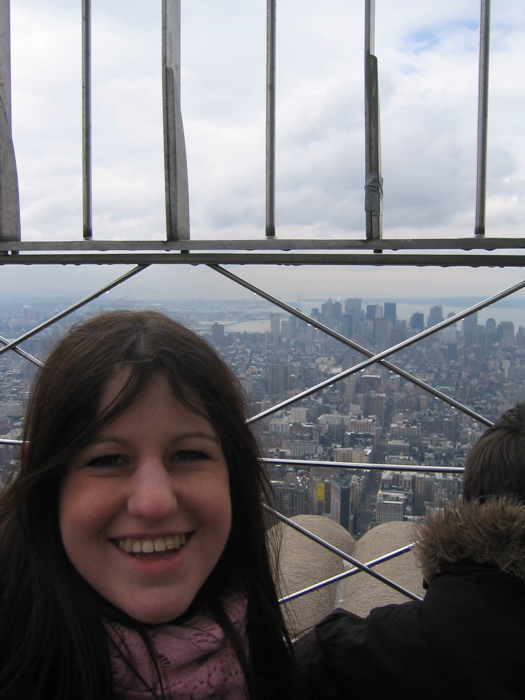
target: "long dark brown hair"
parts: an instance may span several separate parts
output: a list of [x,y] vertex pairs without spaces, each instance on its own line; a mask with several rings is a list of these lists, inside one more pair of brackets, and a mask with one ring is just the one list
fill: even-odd
[[[293,666],[289,640],[278,604],[273,577],[273,564],[267,537],[268,523],[261,503],[268,486],[260,461],[256,442],[246,422],[243,399],[234,375],[205,340],[161,313],[150,311],[117,311],[101,314],[71,329],[58,344],[37,377],[24,424],[25,449],[19,472],[0,498],[0,699],[107,700],[113,697],[108,637],[103,624],[104,615],[117,615],[77,573],[64,552],[58,526],[58,494],[65,471],[72,458],[109,422],[133,403],[155,373],[161,373],[167,378],[176,399],[198,413],[195,398],[219,435],[229,470],[232,511],[232,528],[224,553],[193,603],[189,614],[205,604],[225,631],[241,662],[251,699],[290,698],[293,694]],[[239,591],[247,595],[248,654],[220,603],[224,596]],[[123,366],[130,370],[129,380],[117,399],[100,414],[100,393]]]

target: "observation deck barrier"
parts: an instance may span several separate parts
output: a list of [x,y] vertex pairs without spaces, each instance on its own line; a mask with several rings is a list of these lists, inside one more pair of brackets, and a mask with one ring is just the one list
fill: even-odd
[[[476,181],[471,235],[417,236],[384,235],[383,191],[389,192],[383,182],[379,98],[381,78],[381,46],[375,49],[376,8],[374,0],[362,2],[364,29],[362,74],[364,93],[364,155],[362,184],[364,208],[360,234],[281,237],[276,213],[286,177],[276,177],[276,155],[279,120],[278,51],[291,37],[278,41],[279,11],[275,0],[266,2],[266,78],[259,88],[265,96],[265,111],[260,115],[265,135],[265,207],[264,226],[258,220],[247,228],[259,230],[259,236],[226,238],[192,237],[190,223],[190,177],[194,152],[187,146],[183,127],[184,85],[184,11],[179,0],[163,0],[160,26],[165,212],[165,230],[160,239],[158,230],[145,230],[142,238],[99,238],[93,214],[93,171],[93,149],[92,37],[101,23],[92,29],[92,2],[84,0],[77,16],[82,36],[81,66],[82,70],[82,153],[76,177],[82,179],[82,222],[69,240],[24,230],[24,201],[31,203],[31,193],[20,190],[17,167],[16,115],[23,112],[11,108],[18,95],[11,78],[11,47],[23,43],[21,19],[11,29],[13,8],[9,0],[0,0],[0,265],[5,269],[30,267],[36,270],[56,266],[126,266],[124,272],[18,337],[10,340],[7,330],[0,338],[0,356],[13,352],[39,367],[43,361],[23,348],[23,343],[132,279],[143,276],[150,267],[194,270],[206,268],[212,276],[247,291],[363,356],[362,361],[252,416],[252,424],[377,364],[483,426],[491,426],[492,419],[394,363],[395,354],[523,290],[525,280],[515,281],[441,322],[379,352],[365,347],[273,294],[274,279],[269,276],[268,290],[231,269],[258,267],[287,276],[292,268],[316,267],[329,275],[336,269],[373,268],[410,270],[424,268],[486,271],[495,267],[508,272],[525,267],[524,237],[491,235],[486,226],[489,69],[491,6],[489,0],[479,2],[479,51],[476,165],[472,178]],[[374,571],[378,564],[409,550],[396,550],[367,563],[360,562],[279,513],[275,513],[283,522],[329,549],[352,566],[349,571],[283,598],[284,603],[362,571],[414,600],[420,597]],[[273,460],[265,457],[265,462],[310,467],[461,473],[462,467],[415,466],[298,460]],[[19,445],[19,441],[1,437],[0,444]],[[201,3],[211,13],[211,0]],[[314,234],[316,221],[310,221],[310,229]]]

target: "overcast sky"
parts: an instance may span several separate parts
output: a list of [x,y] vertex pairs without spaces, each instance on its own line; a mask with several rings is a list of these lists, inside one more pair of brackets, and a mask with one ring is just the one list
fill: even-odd
[[[479,0],[376,0],[376,53],[379,65],[384,191],[383,237],[460,237],[473,235],[476,173],[477,84]],[[276,225],[279,238],[364,238],[363,0],[277,0],[277,162]],[[264,238],[265,199],[265,0],[182,0],[182,101],[189,169],[191,238]],[[161,0],[93,0],[93,209],[95,238],[158,239],[165,237],[160,58]],[[81,238],[81,3],[68,0],[16,0],[12,5],[13,130],[18,166],[24,240],[73,240]],[[492,4],[488,169],[487,236],[523,236],[525,172],[525,87],[520,75],[525,64],[525,2],[498,0]],[[522,279],[520,269],[492,270],[351,268],[238,268],[238,273],[277,294],[296,299],[316,291],[316,296],[381,296],[490,295]],[[120,290],[131,299],[142,296],[201,296],[208,284],[219,297],[240,294],[233,285],[205,269],[176,266],[150,269]],[[42,283],[48,291],[85,291],[116,276],[125,268],[2,268],[2,288],[38,288]]]

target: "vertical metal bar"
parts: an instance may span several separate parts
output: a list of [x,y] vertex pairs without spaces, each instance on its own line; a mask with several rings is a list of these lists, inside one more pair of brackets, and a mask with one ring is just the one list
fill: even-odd
[[190,236],[188,176],[186,153],[181,107],[180,72],[181,37],[181,0],[162,0],[162,66],[164,143],[167,240],[189,240]]
[[266,237],[275,237],[275,120],[276,98],[276,0],[267,0],[267,67],[266,90]]
[[490,0],[481,0],[480,13],[480,37],[479,62],[478,109],[478,132],[477,155],[477,181],[475,227],[475,236],[485,236],[486,183],[487,155],[488,96],[489,71],[490,21]]
[[382,238],[382,184],[380,154],[379,92],[377,59],[374,54],[375,46],[375,0],[366,0],[365,5],[365,150],[366,167],[365,186],[366,238],[370,240],[376,240]]
[[91,0],[82,0],[82,172],[83,194],[83,239],[92,239],[92,135],[91,112]]
[[11,72],[10,27],[10,0],[0,0],[0,240],[7,241],[20,241],[20,213],[18,181],[14,146],[12,138],[11,105]]

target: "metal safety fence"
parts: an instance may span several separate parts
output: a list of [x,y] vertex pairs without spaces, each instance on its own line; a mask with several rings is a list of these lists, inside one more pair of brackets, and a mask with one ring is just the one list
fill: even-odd
[[[416,238],[384,238],[383,233],[383,183],[380,154],[379,87],[380,65],[375,52],[374,28],[376,7],[374,0],[364,0],[364,32],[365,141],[364,186],[365,198],[363,235],[358,238],[278,238],[279,226],[275,216],[276,190],[276,95],[278,10],[276,0],[267,0],[265,144],[266,148],[265,225],[259,238],[228,240],[191,238],[187,154],[183,126],[181,92],[181,38],[183,34],[180,0],[163,0],[161,25],[164,168],[166,215],[166,231],[164,240],[98,240],[92,214],[92,55],[91,0],[83,0],[80,21],[82,28],[82,232],[76,240],[23,240],[11,108],[10,21],[10,0],[0,0],[0,266],[98,265],[129,265],[131,269],[13,340],[0,335],[0,356],[13,351],[38,367],[43,363],[20,346],[26,341],[154,265],[206,266],[210,271],[253,294],[363,356],[364,360],[271,406],[249,419],[253,424],[376,364],[409,382],[482,425],[491,426],[491,419],[392,362],[397,353],[524,289],[525,280],[513,284],[441,322],[377,353],[310,316],[230,270],[232,266],[314,266],[326,268],[375,265],[381,267],[524,268],[524,238],[487,237],[485,225],[489,58],[490,54],[490,0],[481,0],[479,27],[478,127],[476,175],[475,222],[472,237]],[[351,570],[283,598],[284,603],[362,571],[414,600],[418,596],[373,570],[378,564],[408,552],[413,544],[363,564],[274,510],[276,517],[351,564]],[[273,460],[265,457],[265,462],[307,467],[379,470],[396,469],[395,465],[297,460]],[[403,466],[402,471],[461,473],[462,467],[419,466]],[[19,445],[19,441],[0,438],[0,444]]]

